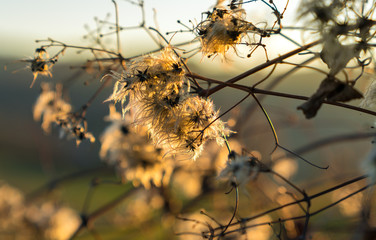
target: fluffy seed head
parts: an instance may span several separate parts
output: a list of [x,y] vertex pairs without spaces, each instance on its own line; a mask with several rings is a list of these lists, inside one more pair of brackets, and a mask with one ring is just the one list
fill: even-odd
[[220,172],[219,177],[221,178],[228,179],[233,186],[237,186],[245,184],[251,180],[256,177],[260,169],[256,162],[255,162],[253,158],[246,155],[240,155],[233,151],[228,155],[228,160],[224,169]]
[[65,117],[71,110],[71,105],[64,100],[61,95],[61,86],[57,85],[55,91],[51,89],[50,84],[46,83],[41,84],[42,91],[35,104],[33,108],[33,116],[35,121],[40,121],[42,118],[42,128],[46,134],[51,132],[51,126],[53,123],[57,124],[59,119],[65,118]]
[[206,13],[209,16],[196,27],[201,43],[201,52],[204,54],[202,55],[210,57],[218,54],[224,56],[227,51],[231,48],[235,49],[236,45],[241,42],[243,36],[245,36],[248,30],[254,29],[254,25],[244,20],[245,16],[243,9],[229,10],[221,8],[216,8],[211,12]]
[[226,132],[224,124],[218,117],[218,113],[214,108],[212,101],[196,96],[187,96],[172,112],[170,117],[163,122],[152,127],[151,135],[153,139],[158,139],[157,144],[163,148],[170,149],[170,153],[178,153],[186,155],[195,160],[200,154],[206,141],[215,139],[220,144],[224,143],[222,136]]
[[51,70],[50,72],[51,66],[49,56],[47,52],[44,48],[40,48],[36,49],[34,58],[30,61],[31,65],[30,67],[34,77],[32,82],[30,86],[31,87],[33,86],[38,75],[48,76],[52,77]]
[[218,113],[214,109],[214,105],[210,100],[199,97],[189,93],[189,82],[185,80],[185,72],[172,49],[168,47],[158,56],[147,56],[137,61],[134,61],[126,73],[121,74],[115,73],[111,74],[118,79],[113,94],[108,100],[121,101],[123,105],[123,115],[131,108],[134,115],[134,124],[141,127],[145,127],[157,148],[164,149],[169,154],[180,154],[187,155],[187,157],[195,159],[199,156],[205,142],[210,139],[216,139],[218,143],[222,143],[222,135],[225,129],[224,124],[218,119]]
[[[147,102],[152,98],[159,100],[166,98],[172,93],[178,94],[182,94],[182,86],[184,82],[184,76],[185,72],[179,60],[175,55],[171,47],[167,47],[157,56],[147,56],[133,62],[130,66],[127,71],[121,74],[114,72],[110,75],[116,79],[117,79],[112,96],[107,100],[112,100],[116,102],[121,102],[123,106],[123,115],[131,107],[141,101]],[[128,104],[125,103],[129,100]]]
[[118,173],[124,182],[125,180],[132,181],[135,186],[142,184],[146,188],[150,188],[151,184],[158,186],[162,184],[167,184],[173,169],[172,159],[167,157],[163,157],[164,153],[162,149],[155,148],[148,135],[146,126],[135,126],[132,122],[130,116],[128,115],[122,120],[119,113],[116,113],[112,105],[109,119],[113,122],[105,131],[101,137],[102,146],[101,147],[100,154],[101,158],[109,164],[114,165]]

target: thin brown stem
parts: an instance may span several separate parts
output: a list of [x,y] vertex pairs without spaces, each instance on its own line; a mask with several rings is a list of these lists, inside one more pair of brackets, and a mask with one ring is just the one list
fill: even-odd
[[[376,137],[376,133],[375,132],[371,133],[368,132],[364,133],[356,133],[344,134],[336,136],[332,136],[327,138],[321,139],[317,141],[313,142],[299,148],[294,151],[295,153],[300,154],[306,153],[317,149],[323,147],[333,144],[337,144],[341,142],[359,140],[361,140],[369,138]],[[278,160],[278,159],[279,158],[275,159]]]
[[118,53],[108,50],[100,48],[87,47],[81,46],[70,45],[50,39],[51,40],[36,40],[37,43],[45,41],[48,41],[52,43],[47,45],[43,45],[40,47],[61,47],[77,49],[88,50],[94,51],[103,52],[114,55],[118,55]]
[[231,224],[235,217],[238,211],[239,203],[239,193],[237,185],[235,188],[235,195],[236,193],[235,200],[235,208],[232,216],[229,222],[223,230],[221,234],[221,235],[225,233],[226,232],[228,228]]
[[53,190],[62,184],[67,182],[72,181],[78,178],[82,178],[83,176],[92,174],[103,170],[104,169],[101,165],[101,167],[97,167],[89,169],[82,170],[63,176],[50,181],[41,187],[33,191],[27,195],[26,200],[31,201],[36,198],[42,195],[43,193],[52,191]]
[[108,84],[112,79],[113,78],[107,78],[97,90],[93,95],[88,101],[88,102],[81,107],[81,112],[82,110],[81,117],[85,117],[87,109],[92,103],[100,93]]
[[121,45],[120,41],[119,24],[119,17],[118,8],[117,4],[115,0],[112,0],[113,3],[115,8],[116,25],[116,29],[115,32],[116,30],[117,42],[117,52],[119,56],[121,53]]
[[99,208],[92,213],[88,215],[82,215],[81,217],[82,221],[81,224],[69,239],[73,239],[78,236],[79,233],[86,228],[91,229],[92,225],[97,218],[103,215],[114,208],[119,204],[125,200],[127,198],[139,190],[141,188],[133,188],[129,190],[128,190],[124,193],[115,199]]
[[[274,88],[280,82],[288,77],[295,72],[302,69],[301,68],[300,66],[304,66],[309,63],[313,61],[318,57],[314,56],[306,60],[285,73],[274,79],[265,87],[266,90],[270,90]],[[242,128],[252,114],[257,108],[257,104],[255,103],[251,103],[243,112],[242,116],[238,119],[235,128],[234,126],[234,130],[238,132],[242,132]],[[268,95],[262,95],[258,97],[259,101],[262,102],[262,100]]]
[[305,194],[303,190],[302,190],[290,181],[284,177],[280,174],[270,169],[269,172],[273,174],[282,180],[296,190],[304,196],[304,194]]
[[[230,83],[227,81],[228,82],[223,82],[195,74],[191,76],[193,76],[198,79],[200,79],[209,82],[221,84],[220,85],[222,90],[225,86],[248,92],[252,92],[255,94],[260,94],[280,97],[301,100],[308,100],[309,98],[310,97],[298,95],[279,92],[261,89],[257,88],[253,88],[242,85]],[[347,104],[338,102],[328,101],[324,100],[323,103],[326,104],[336,106],[361,112],[371,115],[376,116],[376,112]],[[187,74],[188,77],[191,74]]]
[[[349,198],[365,190],[371,186],[372,185],[366,185],[366,186],[359,189],[349,194],[335,202],[324,207],[314,212],[309,213],[308,216],[311,217],[320,213],[328,209]],[[293,221],[303,219],[307,219],[307,215],[302,215],[293,217],[290,218],[280,219],[272,221],[261,223],[251,225],[247,226],[243,226],[242,229],[246,228],[247,229],[262,226],[268,225],[281,223],[282,222]],[[239,231],[239,228],[235,230],[229,231],[225,234],[229,234],[234,233]],[[221,236],[221,234],[215,234],[214,237],[217,236]],[[305,239],[303,233],[302,238],[303,239]],[[216,230],[218,229],[213,229]]]
[[[234,83],[247,77],[257,72],[275,64],[280,62],[285,59],[295,55],[316,45],[322,42],[318,40],[303,46],[299,48],[285,54],[281,56],[259,65],[253,68],[226,81],[228,83]],[[218,86],[211,88],[213,89],[208,89],[204,95],[209,96],[220,90],[226,86],[223,85],[218,85]]]
[[[240,225],[242,221],[243,222],[248,222],[256,219],[268,214],[278,211],[282,209],[302,202],[306,202],[308,197],[310,201],[311,200],[332,192],[336,190],[340,189],[346,186],[362,180],[366,178],[368,176],[364,175],[363,176],[357,177],[335,186],[322,191],[316,194],[311,195],[307,195],[307,196],[299,200],[294,201],[268,210],[263,212],[247,218],[243,218],[241,221],[231,224],[231,226]],[[311,216],[318,213],[320,210],[317,211],[311,214]],[[307,216],[305,215],[304,215],[299,218],[304,218]],[[217,228],[213,230],[222,230],[219,228]],[[369,187],[369,185],[365,187]]]

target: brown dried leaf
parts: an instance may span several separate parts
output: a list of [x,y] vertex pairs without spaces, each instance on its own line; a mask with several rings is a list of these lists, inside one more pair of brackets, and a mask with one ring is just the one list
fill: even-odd
[[313,118],[317,113],[324,101],[331,101],[336,102],[334,101],[346,102],[354,99],[363,98],[362,94],[355,89],[351,85],[342,82],[338,80],[333,77],[328,77],[322,81],[317,91],[312,95],[308,101],[297,107],[297,109],[302,110],[307,119]]
[[312,96],[308,101],[297,107],[298,110],[302,110],[306,118],[309,119],[314,117],[321,106],[323,101],[324,100],[320,98],[316,98]]
[[329,93],[327,97],[327,101],[334,101],[345,102],[350,101],[354,99],[358,99],[363,97],[363,95],[358,91],[351,86],[340,82],[342,84],[338,84],[337,88],[333,92]]

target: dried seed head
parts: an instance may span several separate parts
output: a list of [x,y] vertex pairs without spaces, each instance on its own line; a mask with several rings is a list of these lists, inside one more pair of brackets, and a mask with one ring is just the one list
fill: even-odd
[[78,146],[82,141],[83,140],[88,140],[92,143],[95,142],[95,138],[92,133],[88,132],[87,129],[86,125],[87,125],[85,120],[76,114],[72,113],[70,113],[68,114],[62,118],[57,119],[57,122],[60,127],[60,138],[67,138],[68,140],[73,139],[77,140],[76,141],[76,145]]
[[[107,100],[112,100],[116,102],[121,102],[123,106],[123,114],[131,107],[134,105],[143,105],[143,102],[148,102],[153,99],[160,104],[163,99],[167,97],[172,93],[179,95],[183,94],[183,90],[184,76],[185,72],[179,60],[175,55],[171,47],[167,47],[157,56],[147,56],[133,62],[129,67],[127,71],[121,74],[114,72],[110,75],[116,79],[117,79],[112,96]],[[125,103],[129,100],[128,104]]]
[[219,177],[229,180],[233,186],[237,186],[245,184],[256,177],[260,169],[259,165],[257,163],[254,158],[246,155],[240,155],[233,151],[228,155],[228,160],[226,163],[226,167],[220,172]]
[[240,43],[242,39],[242,37],[246,35],[248,30],[253,30],[255,29],[254,25],[246,21],[245,20],[245,14],[242,9],[230,10],[225,9],[221,8],[216,8],[211,12],[206,13],[209,16],[196,27],[201,43],[201,52],[204,54],[202,55],[210,57],[218,54],[224,57],[226,52],[231,48],[235,50],[236,45]]
[[27,223],[37,228],[37,229],[42,235],[44,239],[54,239],[59,240],[68,239],[74,232],[79,226],[81,222],[79,215],[72,209],[68,207],[61,206],[53,202],[47,202],[43,201],[43,202],[34,203],[25,210],[24,217]]
[[10,186],[4,182],[0,181],[0,234],[3,236],[12,236],[11,239],[52,239],[59,240],[68,239],[80,225],[80,218],[76,212],[72,209],[67,207],[61,206],[54,202],[48,201],[38,201],[26,202],[24,199],[24,194],[16,188]]
[[64,100],[61,95],[61,86],[57,85],[55,91],[51,90],[50,84],[46,83],[41,84],[42,91],[35,104],[33,108],[33,116],[35,121],[39,121],[42,117],[42,128],[46,134],[51,132],[51,126],[53,123],[57,124],[59,119],[64,118],[72,109],[71,105]]
[[68,139],[75,138],[76,140],[76,144],[79,145],[83,139],[87,139],[91,142],[95,142],[95,137],[91,133],[87,132],[86,127],[86,122],[80,114],[76,113],[72,113],[72,106],[68,103],[62,98],[62,85],[56,85],[56,91],[51,90],[50,84],[46,83],[41,83],[42,91],[36,102],[34,106],[33,111],[34,120],[39,121],[42,117],[42,128],[45,133],[50,133],[52,124],[56,125],[60,127],[60,137],[67,137]]
[[[112,76],[118,79],[115,85],[113,94],[108,100],[121,101],[123,104],[123,115],[128,109],[132,108],[134,115],[134,124],[138,126],[146,127],[156,147],[163,149],[169,154],[184,154],[191,158],[196,159],[202,150],[204,143],[210,139],[216,139],[218,143],[222,143],[222,135],[225,128],[223,123],[218,118],[218,114],[214,109],[213,103],[209,100],[193,95],[189,93],[189,82],[185,80],[185,72],[172,49],[168,47],[158,57],[148,56],[132,63],[127,72],[122,74],[112,73]],[[126,97],[129,100],[126,106]]]
[[38,75],[48,76],[52,77],[51,71],[50,70],[52,65],[47,52],[44,48],[37,48],[35,52],[34,57],[33,59],[29,61],[32,65],[30,67],[34,77],[30,87],[32,87]]
[[195,160],[200,154],[206,141],[215,139],[219,144],[223,143],[222,135],[226,132],[224,124],[218,117],[218,112],[214,110],[214,106],[212,101],[196,96],[186,96],[177,107],[173,110],[171,115],[166,118],[164,122],[150,126],[151,132],[151,137],[156,140],[156,144],[161,147],[169,150],[170,153],[176,153],[186,155]]
[[151,139],[148,137],[147,128],[143,126],[135,126],[132,122],[128,114],[123,121],[120,117],[120,113],[114,117],[110,117],[112,123],[101,136],[102,147],[101,145],[100,155],[102,159],[111,165],[115,165],[117,171],[124,181],[127,180],[132,181],[135,186],[141,184],[146,188],[150,188],[152,184],[159,186],[162,184],[167,184],[173,169],[173,164],[172,159],[167,157],[163,158],[164,152],[153,145]]

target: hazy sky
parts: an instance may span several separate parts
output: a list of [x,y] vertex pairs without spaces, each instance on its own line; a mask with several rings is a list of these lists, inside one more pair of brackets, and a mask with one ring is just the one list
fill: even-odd
[[[113,22],[114,16],[114,7],[111,0],[18,0],[11,1],[0,0],[0,30],[1,34],[0,43],[0,56],[13,56],[17,58],[21,58],[33,55],[34,50],[40,45],[35,43],[35,39],[45,39],[49,37],[63,42],[69,44],[74,44],[83,45],[87,44],[82,37],[86,32],[84,25],[87,24],[93,29],[95,27],[94,16],[104,19],[108,13],[111,13],[109,20]],[[148,15],[147,24],[154,26],[153,13],[153,8],[156,9],[158,23],[162,31],[177,30],[182,28],[176,22],[177,18],[188,24],[188,19],[200,21],[201,12],[208,10],[217,1],[211,0],[145,0],[146,15]],[[141,16],[139,8],[122,0],[118,0],[121,25],[125,25],[129,26],[136,25],[141,21]],[[134,38],[128,41],[140,42],[136,31],[128,33]],[[295,12],[295,7],[291,2],[288,11]],[[253,13],[257,13],[257,8]]]
[[[114,8],[111,0],[66,0],[62,1],[58,0],[18,0],[10,1],[0,0],[0,24],[1,38],[0,55],[15,55],[20,57],[32,54],[34,49],[37,45],[34,42],[35,39],[45,39],[49,37],[69,43],[80,43],[84,44],[81,37],[86,33],[83,25],[87,24],[93,28],[95,27],[94,16],[104,19],[109,12],[112,16],[110,20],[114,20]],[[190,16],[195,17],[200,16],[200,12],[206,11],[211,4],[215,1],[192,0],[188,1],[164,0],[145,0],[145,6],[148,16],[152,15],[152,8],[156,8],[158,21],[160,26],[168,27],[165,25],[176,26],[176,19],[181,19],[188,20]],[[118,0],[120,15],[120,22],[129,25],[133,25],[137,24],[141,21],[139,8],[136,7],[124,1]],[[153,25],[153,19],[149,17],[149,25]],[[182,9],[188,14],[180,14]]]

